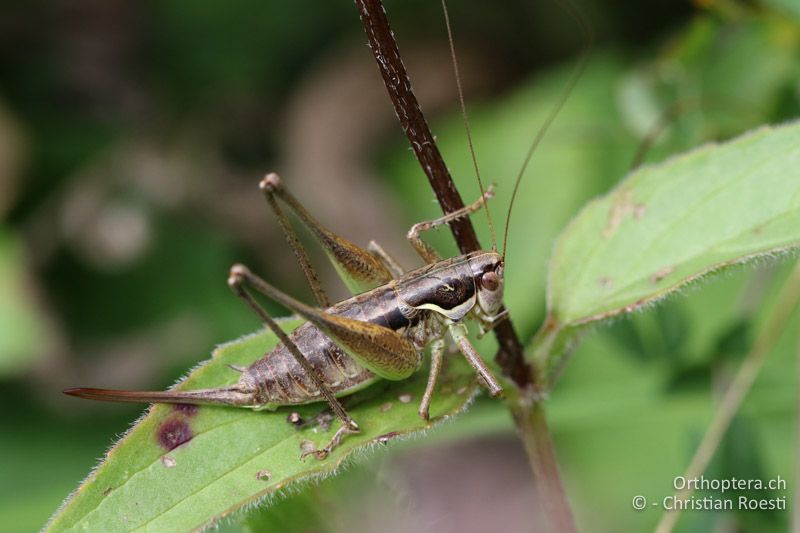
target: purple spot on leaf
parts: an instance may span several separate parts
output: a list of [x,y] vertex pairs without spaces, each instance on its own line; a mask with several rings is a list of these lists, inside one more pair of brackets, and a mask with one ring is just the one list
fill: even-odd
[[188,423],[182,418],[173,417],[166,420],[160,425],[157,434],[157,439],[160,445],[168,451],[172,450],[177,447],[187,442],[192,439],[193,435]]

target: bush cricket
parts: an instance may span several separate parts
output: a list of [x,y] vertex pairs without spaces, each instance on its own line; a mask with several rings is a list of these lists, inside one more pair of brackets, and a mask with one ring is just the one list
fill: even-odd
[[[443,260],[420,236],[421,232],[478,211],[492,195],[491,187],[476,201],[458,212],[414,225],[408,233],[410,242],[427,264],[406,273],[374,240],[366,250],[328,231],[309,214],[273,172],[259,183],[313,289],[319,308],[306,305],[280,291],[240,264],[232,266],[228,282],[234,293],[246,303],[277,336],[282,343],[247,368],[235,368],[242,374],[236,384],[226,387],[188,391],[121,391],[85,388],[67,389],[64,393],[88,399],[127,402],[217,404],[264,409],[322,401],[326,401],[342,424],[326,447],[308,453],[324,459],[347,433],[359,432],[359,427],[337,399],[371,384],[378,379],[403,380],[421,367],[423,351],[430,346],[431,363],[427,386],[418,410],[425,420],[442,363],[448,335],[470,363],[491,395],[499,396],[502,387],[468,340],[465,319],[475,319],[484,333],[501,319],[504,258],[495,251],[482,251]],[[305,251],[278,202],[283,202],[315,235],[356,295],[331,306]],[[263,293],[309,321],[288,336],[252,296],[251,289]]]
[[[448,338],[474,369],[481,383],[493,397],[502,394],[501,384],[468,340],[466,321],[476,321],[482,334],[501,322],[507,313],[503,310],[504,256],[495,249],[493,225],[486,204],[493,194],[492,187],[483,189],[470,135],[446,7],[445,16],[461,106],[481,195],[471,204],[436,219],[415,224],[406,236],[426,265],[407,272],[374,240],[366,250],[326,229],[307,211],[273,172],[260,181],[260,187],[313,291],[317,307],[307,305],[287,295],[238,263],[231,268],[228,283],[235,295],[244,301],[279,339],[280,344],[246,368],[233,368],[241,373],[238,383],[225,387],[184,391],[125,391],[85,388],[65,389],[66,394],[94,400],[155,403],[212,404],[275,410],[279,407],[325,401],[342,424],[324,448],[303,452],[301,458],[311,454],[323,460],[348,434],[361,430],[338,400],[381,379],[404,380],[421,367],[425,350],[430,349],[431,361],[426,388],[419,406],[420,417],[428,419],[431,400],[442,366]],[[492,234],[493,248],[443,259],[420,237],[423,232],[469,216],[484,207]],[[332,305],[281,205],[286,206],[315,236],[354,296]],[[255,290],[295,312],[308,321],[287,335],[252,295]],[[536,137],[516,181],[507,218],[519,183],[535,147],[563,103],[563,97]],[[509,232],[506,218],[504,244]]]

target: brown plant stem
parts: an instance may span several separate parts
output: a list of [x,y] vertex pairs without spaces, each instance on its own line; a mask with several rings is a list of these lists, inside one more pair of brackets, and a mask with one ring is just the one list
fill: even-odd
[[[380,0],[355,0],[368,40],[401,126],[445,214],[464,208],[464,203],[453,181],[415,95],[383,6]],[[531,369],[524,359],[522,346],[509,318],[496,326],[494,330],[500,348],[495,359],[505,375],[521,388],[529,387],[533,382]],[[464,254],[482,249],[469,217],[454,221],[449,225],[460,250]]]
[[[522,346],[509,318],[493,328],[500,348],[494,358],[505,374],[519,389],[508,393],[508,402],[528,456],[537,486],[537,494],[541,497],[553,530],[559,532],[571,532],[575,530],[569,505],[560,478],[555,453],[542,406],[538,401],[533,370],[525,360]],[[380,0],[355,0],[367,38],[402,128],[445,214],[458,210],[464,206],[413,91],[410,80],[401,59],[397,44]],[[449,225],[462,254],[480,250],[480,245],[470,220],[466,217]]]
[[547,424],[543,407],[540,402],[529,403],[523,400],[511,401],[511,412],[517,428],[521,435],[537,485],[537,494],[541,499],[541,508],[547,516],[553,531],[562,532],[574,532],[576,529],[561,479],[554,447]]
[[[372,51],[403,131],[406,135],[415,154],[420,163],[445,214],[453,212],[464,207],[464,203],[456,188],[413,91],[410,80],[400,55],[399,50],[384,9],[380,0],[355,0]],[[468,218],[462,218],[449,224],[462,253],[478,250],[480,246],[472,224]]]

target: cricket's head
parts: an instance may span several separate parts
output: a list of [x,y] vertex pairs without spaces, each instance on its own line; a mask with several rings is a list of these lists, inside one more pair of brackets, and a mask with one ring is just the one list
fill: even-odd
[[477,292],[477,302],[483,314],[488,317],[495,317],[502,306],[504,287],[504,257],[498,253],[493,251],[491,252],[484,252],[470,259],[475,276]]

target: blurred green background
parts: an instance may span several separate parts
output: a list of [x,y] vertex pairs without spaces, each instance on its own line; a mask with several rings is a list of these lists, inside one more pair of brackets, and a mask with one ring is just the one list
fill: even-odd
[[[413,222],[436,216],[438,207],[396,123],[351,1],[158,2],[5,0],[0,7],[0,504],[4,532],[39,529],[142,408],[82,402],[60,395],[65,386],[97,386],[155,389],[168,386],[209,354],[213,346],[259,328],[257,322],[225,285],[229,264],[244,261],[270,281],[307,300],[310,294],[255,185],[266,171],[278,171],[301,200],[328,226],[362,245],[374,237],[409,266],[416,262],[402,235]],[[653,2],[587,0],[578,4],[597,37],[589,65],[538,151],[516,203],[508,247],[508,305],[523,337],[530,338],[542,318],[547,258],[555,236],[586,200],[607,190],[627,172],[643,145],[649,162],[712,140],[725,139],[763,123],[790,120],[800,112],[800,9],[790,0]],[[654,501],[672,492],[672,479],[684,471],[725,386],[753,341],[789,269],[785,263],[770,262],[724,274],[649,311],[598,329],[577,351],[548,405],[559,457],[579,525],[586,531],[652,529],[660,514],[631,510],[631,498],[640,493]],[[253,529],[399,531],[538,530],[525,458],[501,404],[481,399],[469,413],[426,439],[403,444],[250,520]],[[511,183],[541,122],[562,93],[584,44],[577,24],[558,3],[525,1],[471,2],[452,0],[450,10],[482,173],[500,187],[492,208],[496,221],[504,219]],[[709,477],[788,478],[790,489],[774,494],[793,500],[797,327],[782,337],[715,459]],[[415,87],[465,199],[477,196],[456,97],[439,2],[385,1]],[[791,511],[732,513],[685,512],[679,531],[783,531],[791,522]],[[326,283],[338,298],[345,293],[316,253]],[[455,249],[444,230],[432,238],[444,253]],[[474,217],[485,244],[490,241],[484,218]],[[308,505],[326,511],[309,515]]]

